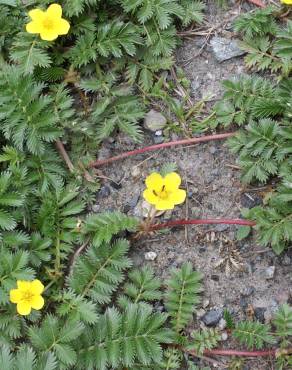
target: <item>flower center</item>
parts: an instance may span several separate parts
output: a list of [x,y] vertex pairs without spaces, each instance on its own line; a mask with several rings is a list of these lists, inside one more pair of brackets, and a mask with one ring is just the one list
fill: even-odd
[[32,300],[33,296],[34,296],[32,292],[28,291],[24,291],[23,293],[22,291],[22,300],[29,302]]
[[44,19],[43,22],[43,27],[47,29],[48,30],[52,30],[54,27],[54,20],[52,18],[48,17]]
[[165,189],[165,185],[164,184],[160,192],[157,192],[153,190],[153,193],[160,198],[164,200],[168,198],[169,196],[169,191],[168,193]]

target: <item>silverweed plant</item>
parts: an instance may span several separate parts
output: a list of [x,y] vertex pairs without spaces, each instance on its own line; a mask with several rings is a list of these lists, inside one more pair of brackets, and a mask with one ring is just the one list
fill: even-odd
[[[186,329],[194,319],[202,290],[202,277],[189,262],[172,271],[166,284],[162,284],[150,268],[135,269],[129,256],[131,233],[139,233],[141,221],[119,212],[92,214],[86,212],[98,188],[96,173],[87,167],[95,157],[97,146],[104,138],[121,131],[139,143],[143,137],[139,122],[148,107],[144,92],[160,88],[160,72],[171,68],[174,64],[173,52],[180,41],[176,30],[202,21],[205,4],[198,0],[64,0],[55,5],[46,0],[0,0],[1,35],[0,40],[0,283],[0,369],[10,370],[115,369],[180,369],[188,363],[190,369],[197,368],[187,356],[201,356],[212,353],[221,338],[216,330],[195,330],[190,337]],[[277,173],[284,181],[270,200],[272,208],[253,209],[250,218],[255,218],[262,239],[269,227],[260,221],[258,214],[272,211],[271,223],[279,222],[284,229],[262,241],[266,244],[287,243],[291,238],[290,227],[280,220],[290,217],[289,172],[291,162],[287,148],[289,137],[290,84],[286,81],[287,69],[281,59],[287,51],[285,40],[289,39],[289,29],[270,35],[275,38],[275,47],[282,64],[283,80],[259,101],[262,105],[226,96],[224,101],[236,116],[242,108],[248,117],[263,118],[258,127],[277,125],[274,143],[279,143],[273,153],[274,169],[266,169],[265,176],[252,175],[261,181]],[[278,369],[291,368],[292,308],[284,304],[275,315],[271,325],[252,321],[237,323],[232,330],[233,337],[250,350],[257,349],[257,354],[275,356]],[[179,176],[171,171],[163,179],[156,174],[156,182],[147,181],[148,192],[145,196],[157,209],[173,207],[182,203],[187,195],[180,187]],[[250,151],[248,136],[255,133],[248,126],[236,137],[238,150],[253,158],[262,155],[260,150]],[[217,106],[214,114],[221,125],[220,110]],[[272,91],[278,91],[277,99],[272,99]],[[276,215],[273,210],[277,203],[280,208]],[[163,305],[163,310],[157,310],[158,302]]]

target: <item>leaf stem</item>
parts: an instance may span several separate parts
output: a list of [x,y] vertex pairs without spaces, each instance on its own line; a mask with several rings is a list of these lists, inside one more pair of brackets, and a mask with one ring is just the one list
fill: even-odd
[[228,132],[230,133],[216,134],[193,138],[174,141],[169,142],[160,144],[153,145],[138,149],[131,151],[125,152],[113,157],[106,159],[102,160],[98,160],[89,164],[89,168],[102,166],[103,165],[117,161],[125,158],[131,156],[144,153],[149,151],[153,151],[164,148],[171,147],[179,145],[182,145],[205,142],[213,140],[219,140],[234,136],[237,132]]

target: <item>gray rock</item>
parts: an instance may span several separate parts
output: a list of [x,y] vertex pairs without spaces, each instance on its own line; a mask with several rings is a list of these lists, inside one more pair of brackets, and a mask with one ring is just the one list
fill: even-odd
[[102,186],[99,191],[98,193],[98,197],[102,198],[106,198],[110,195],[111,191],[109,187],[107,186]]
[[218,327],[220,330],[224,330],[226,328],[226,324],[227,324],[225,319],[223,318],[221,318],[219,322]]
[[255,316],[259,322],[260,321],[261,323],[265,323],[265,316],[266,308],[262,307],[256,307],[255,309],[254,307],[254,312]]
[[156,144],[160,144],[164,142],[164,137],[162,136],[154,136],[154,143]]
[[291,258],[287,255],[285,255],[282,260],[282,265],[285,266],[290,266],[291,262]]
[[206,326],[216,326],[219,322],[223,315],[223,313],[222,309],[213,309],[208,312],[202,317],[202,320]]
[[159,130],[155,132],[155,136],[162,136],[163,133],[162,130]]
[[95,205],[91,205],[93,206],[91,207],[93,212],[96,213],[100,211],[100,205],[98,204],[93,204]]
[[154,110],[150,110],[146,115],[144,119],[144,127],[149,130],[153,132],[155,132],[162,129],[166,126],[167,121],[165,117],[160,113]]
[[228,338],[228,334],[225,332],[224,331],[221,335],[221,339],[222,341],[226,341]]
[[156,259],[157,255],[157,253],[152,251],[145,253],[144,257],[146,261],[147,260],[150,261],[154,261]]
[[219,224],[215,226],[214,229],[219,232],[221,232],[226,230],[230,227],[227,225],[223,224]]
[[269,266],[269,267],[265,269],[265,277],[268,281],[269,280],[274,278],[275,270],[275,266]]
[[209,150],[211,154],[215,154],[218,150],[215,146],[211,146],[209,149]]
[[235,39],[230,39],[216,36],[211,39],[210,43],[214,54],[216,59],[220,62],[222,62],[238,56],[244,55],[246,53],[244,51],[240,49],[238,45],[238,41]]
[[252,286],[247,286],[249,287],[244,287],[241,291],[241,295],[245,297],[249,297],[250,296],[255,292],[255,288]]

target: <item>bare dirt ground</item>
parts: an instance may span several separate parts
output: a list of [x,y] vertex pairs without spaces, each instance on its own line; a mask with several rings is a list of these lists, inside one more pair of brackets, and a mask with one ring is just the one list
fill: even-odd
[[[262,322],[268,322],[279,305],[292,299],[291,249],[277,257],[270,248],[264,249],[257,245],[255,235],[239,242],[235,238],[236,226],[215,225],[206,227],[199,226],[173,229],[166,233],[155,234],[134,243],[131,254],[136,266],[150,265],[163,282],[169,275],[171,268],[178,267],[189,260],[204,277],[204,289],[196,326],[204,326],[204,315],[215,311],[214,326],[218,326],[225,333],[221,318],[223,309],[228,309],[236,319],[246,319],[248,315],[253,315]],[[240,217],[240,208],[251,207],[261,203],[261,189],[256,186],[244,187],[240,182],[240,171],[234,168],[235,160],[222,141],[188,147],[178,147],[129,158],[102,168],[103,175],[113,180],[104,180],[93,210],[97,212],[108,210],[120,210],[129,214],[140,216],[142,212],[142,195],[145,177],[153,171],[159,171],[164,163],[175,162],[183,181],[182,187],[187,190],[188,196],[185,204],[176,208],[173,212],[167,212],[158,218],[160,222],[171,219],[220,217],[235,218]],[[222,93],[220,80],[243,73],[249,73],[245,70],[242,56],[220,63],[216,60],[209,45],[210,38],[205,46],[206,37],[198,36],[184,41],[177,53],[177,63],[185,69],[187,77],[191,80],[194,101],[208,95],[215,101]],[[211,5],[206,12],[209,24],[215,27],[214,33],[220,36],[231,37],[230,22],[240,11],[248,10],[249,6],[243,9],[238,5],[234,5],[227,11]],[[114,140],[104,143],[99,154],[99,158],[107,157],[135,147],[130,141],[121,136]],[[274,369],[273,361],[268,359],[258,361],[250,360],[245,362],[242,369],[263,370]],[[236,253],[239,270],[231,269],[226,272],[226,264],[231,253]],[[226,364],[230,359],[218,359],[220,365],[202,361],[198,362],[199,366],[211,366],[211,368],[226,369]],[[146,131],[143,146],[154,143],[154,135]],[[232,348],[239,346],[229,338],[221,343],[221,347]],[[153,261],[145,260],[145,253],[150,251],[158,254]],[[216,267],[221,259],[225,260],[220,267]]]

